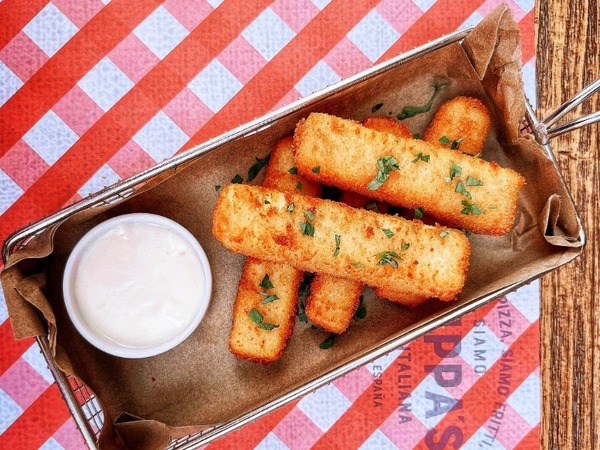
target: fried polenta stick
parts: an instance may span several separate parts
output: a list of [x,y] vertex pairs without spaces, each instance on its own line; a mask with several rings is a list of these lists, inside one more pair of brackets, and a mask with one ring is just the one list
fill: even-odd
[[[304,273],[288,264],[276,263],[248,257],[244,264],[233,310],[232,326],[229,339],[229,349],[237,358],[247,359],[261,363],[270,363],[280,358],[293,331],[298,300],[298,289]],[[298,175],[294,168],[291,136],[279,141],[272,150],[263,185],[282,190],[294,191],[307,195],[321,196],[321,185]],[[262,321],[256,322],[262,316]]]
[[[300,173],[324,184],[333,185],[399,206],[410,208],[424,208],[427,213],[441,221],[477,233],[493,235],[502,235],[509,231],[514,221],[519,191],[524,181],[518,173],[469,155],[439,147],[421,140],[397,138],[389,134],[371,130],[353,121],[319,113],[313,113],[297,125],[294,137],[295,161]],[[310,170],[318,166],[318,173]]]
[[212,233],[229,250],[260,259],[289,264],[301,270],[328,274],[361,282],[372,286],[399,291],[414,296],[436,297],[442,300],[453,300],[464,285],[469,262],[470,244],[462,232],[439,226],[429,226],[420,222],[353,208],[340,203],[255,186],[232,184],[221,190],[214,212]]
[[[305,312],[310,321],[328,331],[339,334],[345,331],[349,325],[359,305],[360,297],[363,287],[362,283],[325,274],[317,274],[311,284],[310,293],[306,301]],[[396,136],[412,137],[408,127],[394,119],[386,117],[369,117],[363,121],[363,126],[383,132],[387,132]],[[363,208],[374,202],[363,195],[348,191],[342,191],[340,201],[356,208]],[[380,202],[376,207],[378,212],[387,212],[387,204]]]
[[424,135],[424,140],[433,144],[441,145],[473,155],[480,153],[484,147],[491,123],[490,113],[483,103],[476,98],[460,96],[443,103],[439,108]]

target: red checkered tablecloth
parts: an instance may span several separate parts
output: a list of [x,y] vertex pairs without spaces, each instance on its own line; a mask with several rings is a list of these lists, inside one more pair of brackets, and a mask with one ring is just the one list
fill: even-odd
[[[9,233],[74,201],[245,122],[439,36],[477,22],[501,2],[494,0],[371,0],[361,1],[329,0],[223,1],[215,0],[0,0],[0,241]],[[540,400],[539,348],[539,293],[534,283],[347,375],[322,388],[211,444],[210,448],[321,449],[488,448],[494,449],[537,448],[539,440]],[[4,299],[0,296],[0,449],[77,449],[85,446],[34,341],[14,341]],[[522,31],[524,76],[527,94],[534,103],[534,4],[532,0],[507,1]],[[443,342],[458,343],[448,356],[438,351]]]

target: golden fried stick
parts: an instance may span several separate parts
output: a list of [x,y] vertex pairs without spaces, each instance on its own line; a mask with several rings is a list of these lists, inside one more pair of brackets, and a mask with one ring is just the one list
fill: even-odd
[[[280,358],[293,331],[297,309],[298,289],[303,277],[303,273],[290,265],[251,258],[247,258],[244,265],[233,311],[232,327],[229,339],[229,347],[231,352],[239,358],[246,359],[261,363],[267,363],[272,362]],[[265,285],[273,287],[266,290]],[[262,281],[268,279],[268,284]]]
[[483,103],[476,98],[460,96],[443,103],[439,108],[424,135],[424,140],[433,144],[441,145],[473,155],[480,153],[484,147],[491,123],[490,113]]
[[323,189],[319,183],[301,176],[298,176],[293,154],[292,143],[293,141],[292,136],[286,136],[276,143],[272,151],[266,170],[263,186],[286,192],[298,192],[309,196],[320,197]]
[[[446,223],[477,233],[493,235],[502,235],[511,229],[515,216],[519,191],[525,180],[514,171],[462,153],[440,147],[420,140],[396,138],[390,134],[371,130],[353,121],[319,113],[313,113],[297,125],[294,137],[295,161],[300,173],[324,184],[333,185],[393,204],[409,208],[424,208],[427,213]],[[315,167],[319,167],[318,174],[311,170]]]
[[[263,363],[269,363],[280,358],[294,327],[297,308],[299,285],[303,277],[302,271],[286,264],[270,262],[248,257],[244,264],[233,310],[232,325],[229,340],[230,351],[237,357]],[[321,187],[318,183],[297,175],[294,165],[292,149],[292,138],[288,137],[281,140],[275,145],[272,151],[263,184],[281,190],[295,191],[303,194],[321,196]],[[266,324],[277,325],[272,328]],[[256,321],[262,316],[262,321]],[[272,284],[273,288],[268,288]],[[270,297],[274,295],[278,298]]]
[[343,333],[348,327],[360,303],[360,296],[365,285],[359,281],[345,279],[340,277],[322,273],[317,273],[313,279],[310,286],[310,293],[306,301],[305,312],[308,318],[312,323],[321,327],[327,331],[338,334]]
[[222,189],[215,207],[213,221],[213,234],[229,250],[264,260],[290,264],[301,270],[328,274],[361,282],[372,286],[399,291],[414,296],[436,297],[442,300],[452,300],[464,286],[469,261],[470,243],[462,232],[439,226],[429,226],[420,222],[353,208],[340,203],[248,185],[231,184]]
[[[325,274],[316,274],[311,284],[310,293],[306,301],[305,312],[310,321],[328,331],[339,334],[345,331],[349,325],[359,305],[360,296],[363,289],[362,283]],[[387,132],[396,136],[412,137],[408,127],[394,119],[386,117],[369,117],[363,121],[363,126],[383,132]],[[363,195],[348,191],[342,191],[340,201],[356,208],[363,208],[374,202]],[[388,207],[383,201],[376,205],[378,212],[386,212]]]

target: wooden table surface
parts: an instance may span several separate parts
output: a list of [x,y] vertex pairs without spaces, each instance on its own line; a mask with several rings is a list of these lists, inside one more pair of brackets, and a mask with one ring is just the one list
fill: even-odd
[[[600,449],[600,324],[600,297],[597,292],[600,281],[600,246],[598,240],[600,229],[600,126],[593,125],[554,139],[551,143],[562,171],[582,218],[588,241],[582,256],[566,266],[544,277],[541,284],[542,388],[542,415],[541,443],[543,448],[558,449]],[[600,76],[600,3],[596,0],[537,1],[536,9],[538,112],[540,118],[546,117],[559,105]],[[600,93],[597,93],[567,116],[567,120],[600,110]]]

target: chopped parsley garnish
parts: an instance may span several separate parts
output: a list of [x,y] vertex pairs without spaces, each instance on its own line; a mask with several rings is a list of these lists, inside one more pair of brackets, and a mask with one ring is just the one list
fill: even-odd
[[306,221],[300,223],[300,227],[303,235],[309,236],[310,237],[314,237],[314,227],[310,222]]
[[476,204],[463,200],[461,204],[465,207],[461,210],[461,214],[470,215],[479,215],[483,214],[483,212]]
[[302,189],[302,184],[299,180],[296,184],[296,188],[300,190]]
[[221,185],[215,185],[214,188],[217,193],[221,188]]
[[353,317],[354,320],[357,321],[365,318],[367,312],[365,307],[363,303],[363,295],[360,295],[359,300],[359,305]]
[[339,235],[335,234],[335,250],[333,254],[334,257],[339,255],[340,251],[341,235]]
[[462,231],[464,235],[468,237],[471,236],[472,233],[468,230],[464,229],[460,229],[461,233]]
[[462,181],[458,181],[457,186],[456,184],[455,192],[458,192],[470,199],[472,199],[472,198],[470,194],[466,189],[464,184]]
[[418,115],[416,114],[424,113],[430,111],[434,100],[439,93],[448,83],[440,84],[436,83],[431,87],[435,88],[432,96],[426,104],[421,106],[408,106],[404,107],[401,113],[397,115],[397,120],[402,120]]
[[231,181],[231,183],[235,184],[239,184],[243,183],[243,178],[238,174],[237,173]]
[[258,294],[265,298],[260,302],[263,304],[267,304],[279,299],[279,297],[275,294],[270,294],[262,292]]
[[450,231],[449,230],[445,230],[443,231],[439,234],[441,238],[444,238],[450,234]]
[[286,209],[286,211],[290,212],[291,213],[293,212],[295,207],[294,203],[290,203]]
[[415,155],[415,159],[412,160],[413,163],[415,163],[421,160],[425,162],[428,162],[430,158],[430,155],[425,155],[421,152],[420,152]]
[[320,349],[328,349],[332,347],[334,343],[334,338],[335,340],[336,335],[335,333],[331,333],[319,346]]
[[383,105],[383,103],[377,103],[379,104],[375,104],[372,108],[371,112],[373,113],[379,110]]
[[469,186],[483,186],[483,182],[471,176],[468,176],[466,180],[466,185]]
[[424,214],[424,210],[421,208],[416,208],[415,210],[414,208],[414,213],[413,218],[416,219],[422,219]]
[[402,260],[402,257],[397,253],[393,251],[387,251],[374,255],[380,259],[379,260],[378,265],[384,265],[388,264],[394,268],[398,268],[399,267],[398,263],[396,259]]
[[256,323],[259,328],[266,330],[271,330],[280,327],[278,326],[280,325],[263,322],[264,317],[256,308],[252,308],[248,314],[250,319],[255,323]]
[[414,133],[412,137],[415,139],[420,139],[420,134],[418,133]]
[[271,281],[268,274],[265,274],[259,286],[265,289],[273,289],[274,287],[274,286]]
[[314,221],[315,217],[313,212],[309,211],[305,211],[304,214],[305,217],[309,220]]
[[401,248],[402,252],[403,251],[407,250],[410,246],[410,244],[408,243],[402,243]]
[[377,161],[378,173],[374,179],[367,185],[367,189],[372,190],[376,190],[380,188],[383,184],[389,177],[391,172],[395,170],[399,170],[398,161],[392,156],[384,156]]
[[287,171],[291,174],[295,174],[296,175],[298,174],[298,170],[297,167],[292,167]]
[[255,157],[256,161],[250,168],[248,171],[247,177],[247,181],[249,182],[253,180],[258,174],[268,163],[270,158],[270,154],[263,158],[256,158]]
[[315,166],[317,167],[313,167],[312,170],[313,173],[318,174],[320,173],[320,166]]
[[439,141],[442,145],[446,145],[446,144],[450,143],[450,139],[447,136],[443,135],[439,140]]
[[474,158],[482,158],[483,154],[482,153],[478,153],[472,156],[476,157]]
[[459,149],[460,141],[461,143],[464,139],[465,138],[461,138],[454,140],[451,142],[450,149],[455,150]]
[[270,204],[270,201],[265,199],[264,202],[264,204]]
[[383,233],[389,238],[391,238],[393,237],[395,233],[388,229],[382,228]]
[[364,268],[364,264],[361,262],[354,262],[350,264],[353,266],[356,267],[363,269],[361,268]]
[[302,281],[298,290],[298,308],[297,317],[301,322],[308,323],[308,318],[305,312],[305,308],[306,300],[310,294],[310,286],[311,282],[315,275],[310,273],[306,273]]
[[462,168],[453,162],[451,160],[452,165],[449,173],[449,177],[445,177],[445,181],[449,183],[450,182],[456,177],[460,177],[462,174]]

